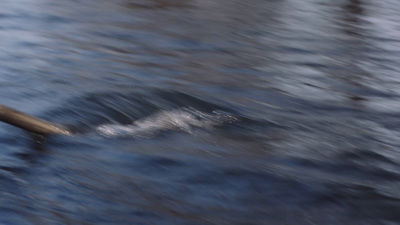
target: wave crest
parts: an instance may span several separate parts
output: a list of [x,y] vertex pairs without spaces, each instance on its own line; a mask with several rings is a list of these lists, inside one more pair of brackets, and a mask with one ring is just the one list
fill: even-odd
[[239,120],[237,118],[229,114],[216,111],[209,113],[205,113],[195,109],[189,108],[181,108],[183,109],[178,109],[166,111],[161,111],[127,125],[113,124],[107,124],[99,126],[96,130],[102,135],[113,137],[122,137],[126,136],[143,137],[150,137],[160,132],[170,130],[181,131],[191,133],[194,128],[212,129],[214,127],[228,122],[228,123]]

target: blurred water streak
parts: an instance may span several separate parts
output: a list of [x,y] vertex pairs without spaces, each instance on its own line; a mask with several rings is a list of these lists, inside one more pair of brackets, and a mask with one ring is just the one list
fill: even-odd
[[400,95],[400,30],[400,1],[344,0],[327,2],[320,0],[216,0],[120,0],[108,1],[2,0],[0,10],[0,102],[33,115],[70,126],[79,133],[73,137],[52,137],[41,142],[20,130],[4,124],[0,125],[0,224],[297,224],[397,224],[400,220],[396,210],[400,207],[400,155],[398,138],[400,133],[399,99]]

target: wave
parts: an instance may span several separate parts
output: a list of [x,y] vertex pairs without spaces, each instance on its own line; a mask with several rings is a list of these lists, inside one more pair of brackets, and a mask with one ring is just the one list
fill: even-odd
[[105,124],[97,127],[96,131],[105,136],[114,137],[124,137],[128,136],[139,137],[151,137],[163,131],[171,131],[171,130],[187,132],[188,133],[192,133],[195,128],[211,129],[224,123],[231,123],[238,120],[236,117],[226,113],[215,111],[208,113],[202,112],[193,108],[179,108],[181,109],[168,110],[164,110],[151,115],[142,119],[137,120],[132,123],[127,125],[113,124]]

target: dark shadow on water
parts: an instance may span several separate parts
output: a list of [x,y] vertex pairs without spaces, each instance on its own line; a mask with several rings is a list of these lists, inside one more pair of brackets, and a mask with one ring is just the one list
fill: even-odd
[[368,100],[369,96],[375,96],[376,92],[381,92],[381,90],[375,90],[364,84],[366,80],[375,76],[371,72],[364,69],[361,65],[368,60],[369,54],[371,47],[368,38],[368,23],[365,18],[368,16],[367,3],[362,0],[346,0],[338,9],[337,14],[333,17],[332,21],[338,32],[341,33],[332,45],[335,46],[337,54],[331,56],[331,60],[327,63],[337,68],[335,71],[329,70],[324,70],[328,75],[334,78],[335,82],[329,85],[334,89],[340,90],[345,95],[347,104],[357,108],[363,108],[363,102]]
[[358,37],[364,36],[364,32],[362,28],[361,28],[365,22],[362,17],[366,15],[365,14],[364,4],[362,0],[348,0],[346,4],[343,7],[343,21],[341,22],[343,27],[343,32],[347,35]]
[[134,10],[141,9],[153,10],[160,9],[165,9],[163,10],[172,9],[182,9],[189,8],[191,7],[190,2],[192,1],[168,0],[159,0],[143,1],[139,1],[135,0],[125,4],[126,7]]

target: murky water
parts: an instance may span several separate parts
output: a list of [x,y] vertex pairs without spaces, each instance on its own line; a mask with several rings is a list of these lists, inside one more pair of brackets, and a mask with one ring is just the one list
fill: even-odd
[[187,0],[118,0],[110,1],[2,0],[0,10],[0,102],[39,117],[70,126],[77,134],[71,137],[57,136],[41,139],[6,124],[0,124],[0,224],[192,224],[333,224],[396,224],[400,222],[400,106],[400,29],[400,1],[345,0],[335,1],[311,0]]

